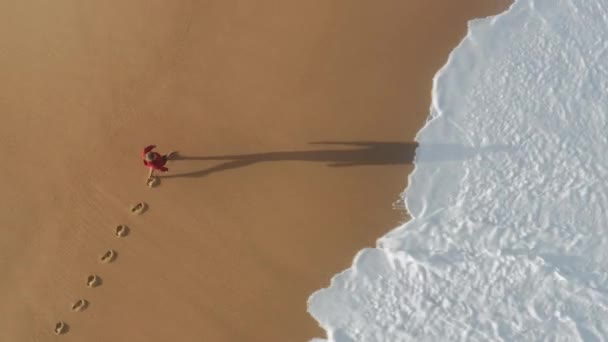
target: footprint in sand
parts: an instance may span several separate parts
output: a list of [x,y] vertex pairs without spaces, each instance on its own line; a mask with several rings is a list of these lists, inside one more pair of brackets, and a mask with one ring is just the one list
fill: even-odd
[[147,186],[151,188],[156,186],[159,185],[160,181],[160,179],[158,177],[154,176],[149,180],[147,182]]
[[99,257],[99,261],[102,263],[109,263],[113,261],[117,257],[117,253],[113,250],[111,249],[107,251],[104,254]]
[[101,285],[101,279],[99,276],[95,275],[90,275],[87,277],[87,281],[86,283],[88,287],[96,287],[100,285]]
[[73,303],[71,307],[72,311],[77,312],[79,312],[85,310],[88,306],[88,301],[84,299],[78,299],[77,301]]
[[136,204],[131,207],[130,212],[135,215],[139,215],[143,213],[147,208],[147,207],[146,203],[142,202]]
[[57,335],[66,334],[69,328],[67,324],[65,322],[61,321],[55,324],[54,333]]
[[129,228],[125,225],[118,225],[115,230],[115,235],[118,237],[124,237],[128,235],[129,233]]

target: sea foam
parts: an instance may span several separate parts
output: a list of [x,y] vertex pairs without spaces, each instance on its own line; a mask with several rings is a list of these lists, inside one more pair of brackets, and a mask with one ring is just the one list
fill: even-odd
[[349,269],[335,276],[328,288],[317,291],[309,298],[308,309],[327,333],[328,342],[393,341],[538,341],[543,340],[596,341],[608,339],[608,39],[608,0],[517,0],[505,14],[471,21],[467,36],[450,55],[447,63],[435,76],[429,121],[416,137],[419,145],[408,187],[403,196],[412,220],[379,239],[377,248],[360,251]]

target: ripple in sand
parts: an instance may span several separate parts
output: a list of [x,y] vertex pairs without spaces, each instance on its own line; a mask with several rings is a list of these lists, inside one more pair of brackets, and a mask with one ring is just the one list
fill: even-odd
[[125,225],[118,225],[115,230],[115,235],[118,237],[123,237],[127,236],[129,232],[129,228]]
[[101,285],[101,279],[99,276],[95,275],[90,275],[87,277],[87,281],[86,283],[88,287],[95,287]]
[[147,207],[146,203],[142,202],[136,204],[131,207],[130,212],[135,215],[139,215],[143,213],[147,208]]
[[111,249],[107,251],[104,254],[99,257],[99,261],[102,263],[109,263],[113,261],[117,257],[117,253],[113,250]]
[[72,311],[79,312],[85,310],[88,306],[88,301],[84,299],[78,299],[77,301],[73,303],[71,307]]

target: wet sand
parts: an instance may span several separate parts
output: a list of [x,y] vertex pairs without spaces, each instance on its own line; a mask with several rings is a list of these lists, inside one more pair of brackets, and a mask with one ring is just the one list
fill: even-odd
[[[466,20],[497,13],[509,4],[505,1],[474,0],[450,1],[204,1],[132,0],[114,3],[61,0],[51,2],[29,0],[0,2],[0,91],[0,153],[5,157],[0,204],[0,294],[0,341],[302,341],[325,335],[306,311],[306,299],[314,291],[329,284],[330,277],[349,266],[358,249],[375,245],[375,240],[408,217],[392,206],[405,186],[415,149],[413,138],[427,118],[432,78],[466,31]],[[156,143],[159,152],[180,151],[180,158],[167,164],[170,170],[155,188],[145,186],[146,171],[140,157],[142,147]],[[131,215],[130,206],[143,201],[149,206],[142,215]],[[61,320],[69,325],[63,337],[53,335],[55,323]],[[118,223],[129,226],[129,234],[119,239],[114,233]],[[80,297],[87,301],[86,309],[74,313],[70,308]],[[86,284],[89,273],[99,275],[99,285],[90,289]],[[112,262],[102,263],[98,258],[110,249],[116,252]]]

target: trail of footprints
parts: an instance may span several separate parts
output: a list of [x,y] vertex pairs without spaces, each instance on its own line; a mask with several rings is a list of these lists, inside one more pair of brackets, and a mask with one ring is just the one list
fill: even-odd
[[[76,312],[81,312],[87,309],[89,305],[89,301],[84,298],[79,298],[72,303],[71,307],[71,311]],[[117,257],[117,253],[114,249],[109,249],[99,256],[99,262],[105,264],[113,262]],[[94,288],[102,285],[102,278],[96,274],[89,274],[86,279],[86,287]],[[67,333],[69,330],[69,326],[65,321],[60,321],[55,324],[54,331],[55,335],[61,335]],[[146,211],[147,207],[147,203],[141,202],[132,206],[130,210],[131,214],[135,215],[139,215]],[[116,225],[115,232],[116,237],[121,238],[126,237],[129,233],[129,229],[125,224]]]

